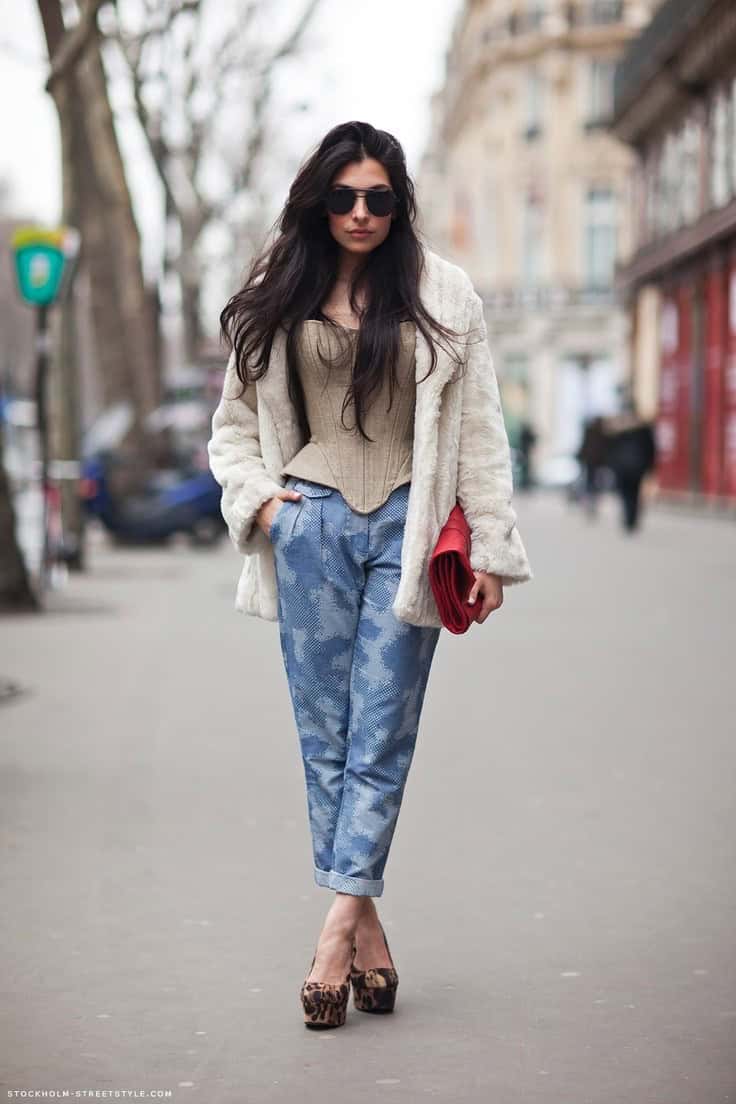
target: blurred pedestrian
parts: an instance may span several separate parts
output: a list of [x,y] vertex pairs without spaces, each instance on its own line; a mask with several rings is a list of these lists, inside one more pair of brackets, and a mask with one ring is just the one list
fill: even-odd
[[527,490],[532,486],[531,471],[531,451],[537,440],[537,435],[530,423],[524,419],[521,423],[519,433],[518,449],[520,469],[519,485],[520,489]]
[[592,519],[597,513],[598,495],[601,489],[601,477],[606,458],[607,440],[603,416],[595,416],[586,422],[581,444],[576,454],[576,458],[582,466],[582,485],[581,496],[585,511]]
[[[471,527],[474,582],[467,601],[482,603],[480,623],[503,602],[503,586],[532,578],[513,512],[511,457],[479,297],[465,272],[422,245],[415,232],[416,204],[403,150],[393,136],[360,121],[335,126],[298,170],[272,244],[254,262],[244,285],[220,316],[224,335],[233,348],[208,447],[212,472],[223,487],[222,510],[234,544],[245,555],[236,608],[279,623],[282,652],[303,757],[316,884],[336,892],[301,992],[304,1021],[310,1028],[342,1025],[351,981],[356,1007],[366,1011],[391,1011],[399,982],[373,900],[384,892],[384,871],[414,750],[427,679],[442,624],[428,579],[428,561],[441,528],[458,500]],[[272,738],[251,718],[255,741]]]
[[621,414],[605,419],[605,430],[608,440],[606,452],[606,463],[614,475],[616,488],[622,503],[622,521],[625,531],[632,532],[640,526],[640,501],[641,487],[644,476],[656,466],[656,447],[654,429],[651,423],[640,417],[632,400],[628,402],[627,407]]

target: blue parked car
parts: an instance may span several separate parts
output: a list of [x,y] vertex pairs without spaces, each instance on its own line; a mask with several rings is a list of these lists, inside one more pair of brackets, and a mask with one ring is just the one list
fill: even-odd
[[187,534],[194,545],[207,546],[215,543],[228,531],[220,510],[221,488],[209,471],[187,473],[170,471],[154,475],[142,494],[116,500],[110,493],[108,483],[109,455],[102,453],[87,458],[82,465],[82,481],[83,495],[87,511],[98,518],[116,542],[129,544],[162,543],[177,533]]
[[[132,415],[129,403],[121,403],[105,412],[87,433],[83,445],[83,458],[81,466],[81,491],[88,513],[98,518],[115,542],[131,544],[163,543],[176,534],[187,534],[194,545],[205,546],[216,543],[228,530],[220,510],[221,488],[208,468],[202,433],[208,422],[208,411],[202,411],[192,437],[179,439],[186,444],[177,450],[170,467],[152,473],[141,491],[134,494],[113,494],[110,487],[116,485],[112,473],[123,462],[119,447],[131,422]],[[192,422],[192,403],[186,408],[170,404],[157,410],[151,420],[152,431],[162,428],[164,421],[170,422],[177,413],[187,414],[187,421]],[[195,440],[201,443],[197,450],[192,446]]]

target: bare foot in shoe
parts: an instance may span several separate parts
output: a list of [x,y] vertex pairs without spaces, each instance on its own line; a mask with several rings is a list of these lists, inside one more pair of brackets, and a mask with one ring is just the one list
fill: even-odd
[[371,897],[365,897],[366,902],[359,919],[355,935],[355,941],[357,948],[354,964],[355,969],[362,971],[375,968],[391,968],[393,964],[387,950],[376,907]]
[[315,962],[306,981],[340,984],[345,982],[350,968],[353,946],[358,918],[364,906],[360,897],[338,893],[335,900],[326,917],[316,950]]

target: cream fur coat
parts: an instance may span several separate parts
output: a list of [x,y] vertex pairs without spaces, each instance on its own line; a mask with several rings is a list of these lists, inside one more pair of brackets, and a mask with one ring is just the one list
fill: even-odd
[[[505,586],[533,579],[512,506],[512,477],[510,451],[484,320],[482,303],[465,271],[427,249],[419,295],[432,316],[468,336],[461,340],[465,367],[459,372],[451,356],[438,345],[436,369],[424,380],[431,363],[431,348],[418,331],[416,344],[416,398],[412,474],[402,550],[400,581],[392,608],[398,618],[413,624],[440,627],[441,623],[428,580],[428,561],[441,529],[457,499],[462,506],[472,533],[471,567],[498,574]],[[214,413],[208,449],[211,471],[223,489],[221,508],[232,542],[244,557],[234,606],[239,611],[273,621],[278,619],[273,547],[254,519],[259,507],[286,484],[279,472],[305,443],[301,436],[295,410],[288,396],[284,330],[280,329],[274,340],[267,372],[238,399],[242,387],[232,353],[227,366],[221,400]]]

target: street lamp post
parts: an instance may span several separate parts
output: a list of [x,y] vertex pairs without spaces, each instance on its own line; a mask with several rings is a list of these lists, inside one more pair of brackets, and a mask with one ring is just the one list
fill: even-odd
[[77,231],[66,227],[51,230],[37,227],[24,227],[15,231],[12,240],[18,289],[22,299],[36,310],[35,357],[35,395],[41,464],[42,513],[43,537],[40,577],[41,590],[46,590],[51,564],[49,524],[49,500],[51,489],[49,482],[49,455],[47,397],[47,386],[50,358],[49,310],[71,278],[79,248],[80,238]]

